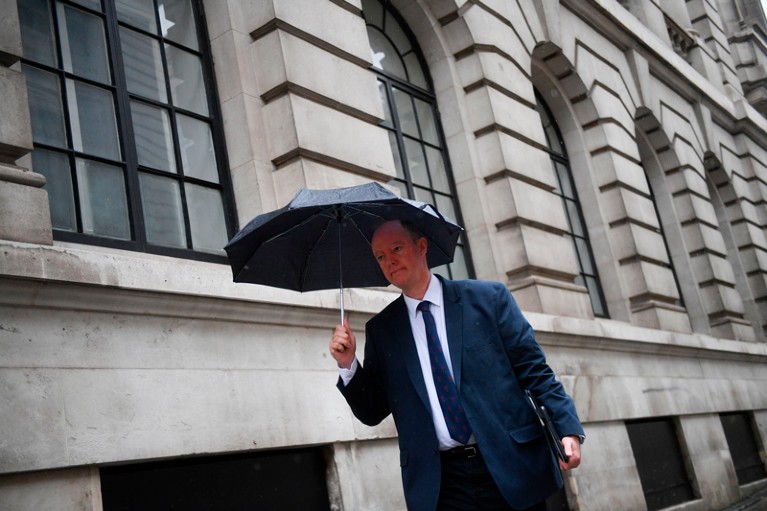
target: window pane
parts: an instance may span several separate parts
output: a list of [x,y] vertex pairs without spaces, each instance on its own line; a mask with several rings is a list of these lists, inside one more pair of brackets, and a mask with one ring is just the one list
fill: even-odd
[[581,273],[588,275],[595,275],[596,272],[591,262],[591,250],[586,240],[582,238],[574,238],[576,249],[581,267]]
[[394,44],[397,49],[399,54],[404,54],[411,50],[411,44],[401,25],[394,18],[390,12],[387,12],[384,26],[388,37]]
[[421,65],[416,54],[411,52],[403,57],[403,60],[407,69],[409,82],[428,91],[429,87]]
[[433,145],[439,145],[439,142],[436,129],[434,114],[430,105],[424,101],[416,98],[414,99],[418,116],[418,120],[421,130],[421,139]]
[[118,143],[116,122],[112,95],[109,91],[93,86],[71,80],[66,80],[74,149],[86,153],[117,160],[121,157]]
[[159,6],[159,12],[162,35],[171,40],[194,49],[198,49],[197,32],[193,10],[190,0],[165,0]]
[[384,112],[385,121],[381,124],[386,127],[393,127],[391,109],[388,98],[385,82],[379,81],[378,85],[379,87],[379,92]]
[[[395,132],[388,132],[390,146],[391,148],[396,170],[396,176],[399,178],[404,179],[405,177],[402,165],[402,156],[399,149],[399,146]],[[403,195],[407,197],[407,194]]]
[[570,198],[574,198],[574,193],[572,188],[568,170],[567,166],[560,162],[556,162],[552,160],[559,184],[559,193],[564,196]]
[[439,213],[455,221],[457,219],[455,210],[455,206],[453,201],[450,197],[438,194],[435,194],[435,200],[434,204]]
[[384,14],[383,5],[377,0],[362,0],[362,5],[363,13],[367,23],[377,26],[383,26],[383,18]]
[[30,66],[22,65],[27,83],[27,89],[33,138],[34,142],[62,147],[67,146],[65,130],[63,109],[61,98],[60,84],[57,76]]
[[407,157],[408,168],[410,172],[411,181],[415,184],[426,187],[430,186],[423,150],[421,144],[412,140],[406,138],[405,142]]
[[462,246],[457,246],[454,255],[453,263],[450,264],[451,275],[452,279],[459,280],[468,279],[469,277],[467,264],[463,248]]
[[443,159],[442,152],[431,147],[425,146],[425,149],[429,166],[430,175],[432,180],[432,185],[434,189],[445,193],[450,193],[450,190],[447,176],[447,172],[445,168]]
[[26,0],[18,2],[19,16],[21,27],[22,42],[24,58],[54,67],[57,65],[56,52],[54,42],[52,19],[49,2],[45,0]]
[[177,180],[140,173],[141,198],[148,242],[153,244],[183,248],[187,248],[187,243],[179,184]]
[[216,253],[223,253],[223,248],[228,241],[226,226],[223,211],[223,205],[221,194],[218,190],[203,187],[187,183],[185,186],[191,231],[193,248],[197,250]]
[[126,28],[120,28],[120,34],[122,51],[128,91],[132,93],[163,102],[167,102],[167,95],[159,42],[153,39]]
[[583,225],[581,218],[580,212],[578,210],[576,202],[572,200],[565,200],[566,211],[568,216],[570,227],[574,235],[582,237],[585,237],[586,234],[584,230]]
[[404,80],[408,79],[407,77],[404,66],[395,48],[389,42],[382,33],[373,28],[368,27],[368,33],[371,49],[371,57],[373,67],[391,74]]
[[184,115],[177,115],[177,121],[182,161],[185,175],[217,183],[219,180],[210,126],[206,123]]
[[116,9],[119,20],[146,31],[155,34],[157,33],[157,27],[154,9],[154,4],[153,0],[116,0]]
[[68,159],[65,154],[39,149],[35,149],[32,154],[32,163],[34,171],[45,176],[46,180],[45,189],[49,195],[50,211],[53,228],[70,231],[77,231],[75,208],[71,174]]
[[99,17],[62,4],[58,4],[59,24],[61,43],[61,47],[64,69],[79,76],[104,83],[111,83],[107,57],[103,23]]
[[200,59],[195,55],[172,46],[165,45],[173,100],[175,105],[202,115],[209,115]]
[[76,165],[83,229],[84,233],[119,239],[130,239],[130,233],[124,176],[121,169],[114,166],[86,160],[78,159]]
[[415,118],[415,113],[410,95],[398,89],[394,89],[397,111],[400,123],[401,130],[405,133],[415,138],[420,138],[417,124]]
[[176,173],[177,171],[173,146],[169,115],[166,110],[135,101],[131,105],[133,125],[139,164],[143,166]]
[[586,276],[581,284],[585,283],[585,287],[587,288],[593,312],[596,317],[607,317],[607,310],[605,309],[601,299],[601,291],[598,283],[594,277]]
[[102,11],[101,0],[73,0],[74,3],[93,9],[93,10]]

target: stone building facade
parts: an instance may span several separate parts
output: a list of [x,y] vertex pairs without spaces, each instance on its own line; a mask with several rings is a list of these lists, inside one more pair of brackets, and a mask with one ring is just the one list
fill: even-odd
[[[284,205],[301,188],[333,188],[377,181],[416,197],[430,197],[467,229],[449,274],[505,282],[533,326],[551,364],[574,399],[587,431],[583,466],[568,475],[555,507],[576,510],[717,509],[767,486],[767,118],[767,25],[758,2],[746,0],[390,0],[212,0],[196,1],[0,0],[0,304],[0,510],[118,510],[120,476],[134,466],[145,470],[246,459],[271,468],[269,456],[315,454],[326,510],[404,510],[395,430],[390,419],[372,429],[357,423],[335,387],[336,371],[326,345],[339,313],[337,291],[304,293],[234,283],[221,247],[249,218]],[[362,333],[365,321],[398,295],[391,289],[346,289],[345,303],[353,328]],[[155,473],[154,483],[169,488],[173,482]],[[286,486],[280,498],[307,488]]]

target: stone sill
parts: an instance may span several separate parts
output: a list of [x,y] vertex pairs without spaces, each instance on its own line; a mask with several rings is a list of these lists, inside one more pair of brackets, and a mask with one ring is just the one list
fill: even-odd
[[[53,247],[0,240],[0,306],[108,312],[271,324],[302,325],[332,328],[338,321],[340,303],[338,290],[303,293],[256,285],[232,283],[230,266],[105,248],[56,242]],[[593,350],[606,350],[639,353],[656,353],[665,355],[767,363],[767,344],[729,340],[702,334],[690,334],[651,329],[613,320],[576,318],[531,312],[524,312],[542,345]],[[366,321],[399,295],[393,288],[354,288],[344,290],[345,307],[355,330],[362,331]]]

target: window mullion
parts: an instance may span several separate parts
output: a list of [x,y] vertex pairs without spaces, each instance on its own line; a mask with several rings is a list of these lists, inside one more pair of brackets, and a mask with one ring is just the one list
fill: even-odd
[[126,190],[128,197],[128,206],[131,229],[131,235],[139,250],[145,250],[147,245],[138,171],[138,159],[132,120],[127,82],[122,55],[122,50],[116,9],[113,0],[104,1],[106,20],[107,47],[112,65],[112,78],[114,83],[116,115],[120,137],[120,143],[122,148],[124,177],[127,183]]

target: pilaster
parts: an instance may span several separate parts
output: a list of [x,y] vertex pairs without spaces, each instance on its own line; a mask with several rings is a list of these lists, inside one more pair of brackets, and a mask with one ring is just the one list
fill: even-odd
[[52,231],[47,192],[43,188],[46,179],[39,174],[17,165],[15,161],[32,151],[32,134],[26,84],[19,62],[22,55],[22,48],[17,3],[13,0],[0,0],[0,11],[3,15],[0,25],[0,107],[0,239],[52,245]]

